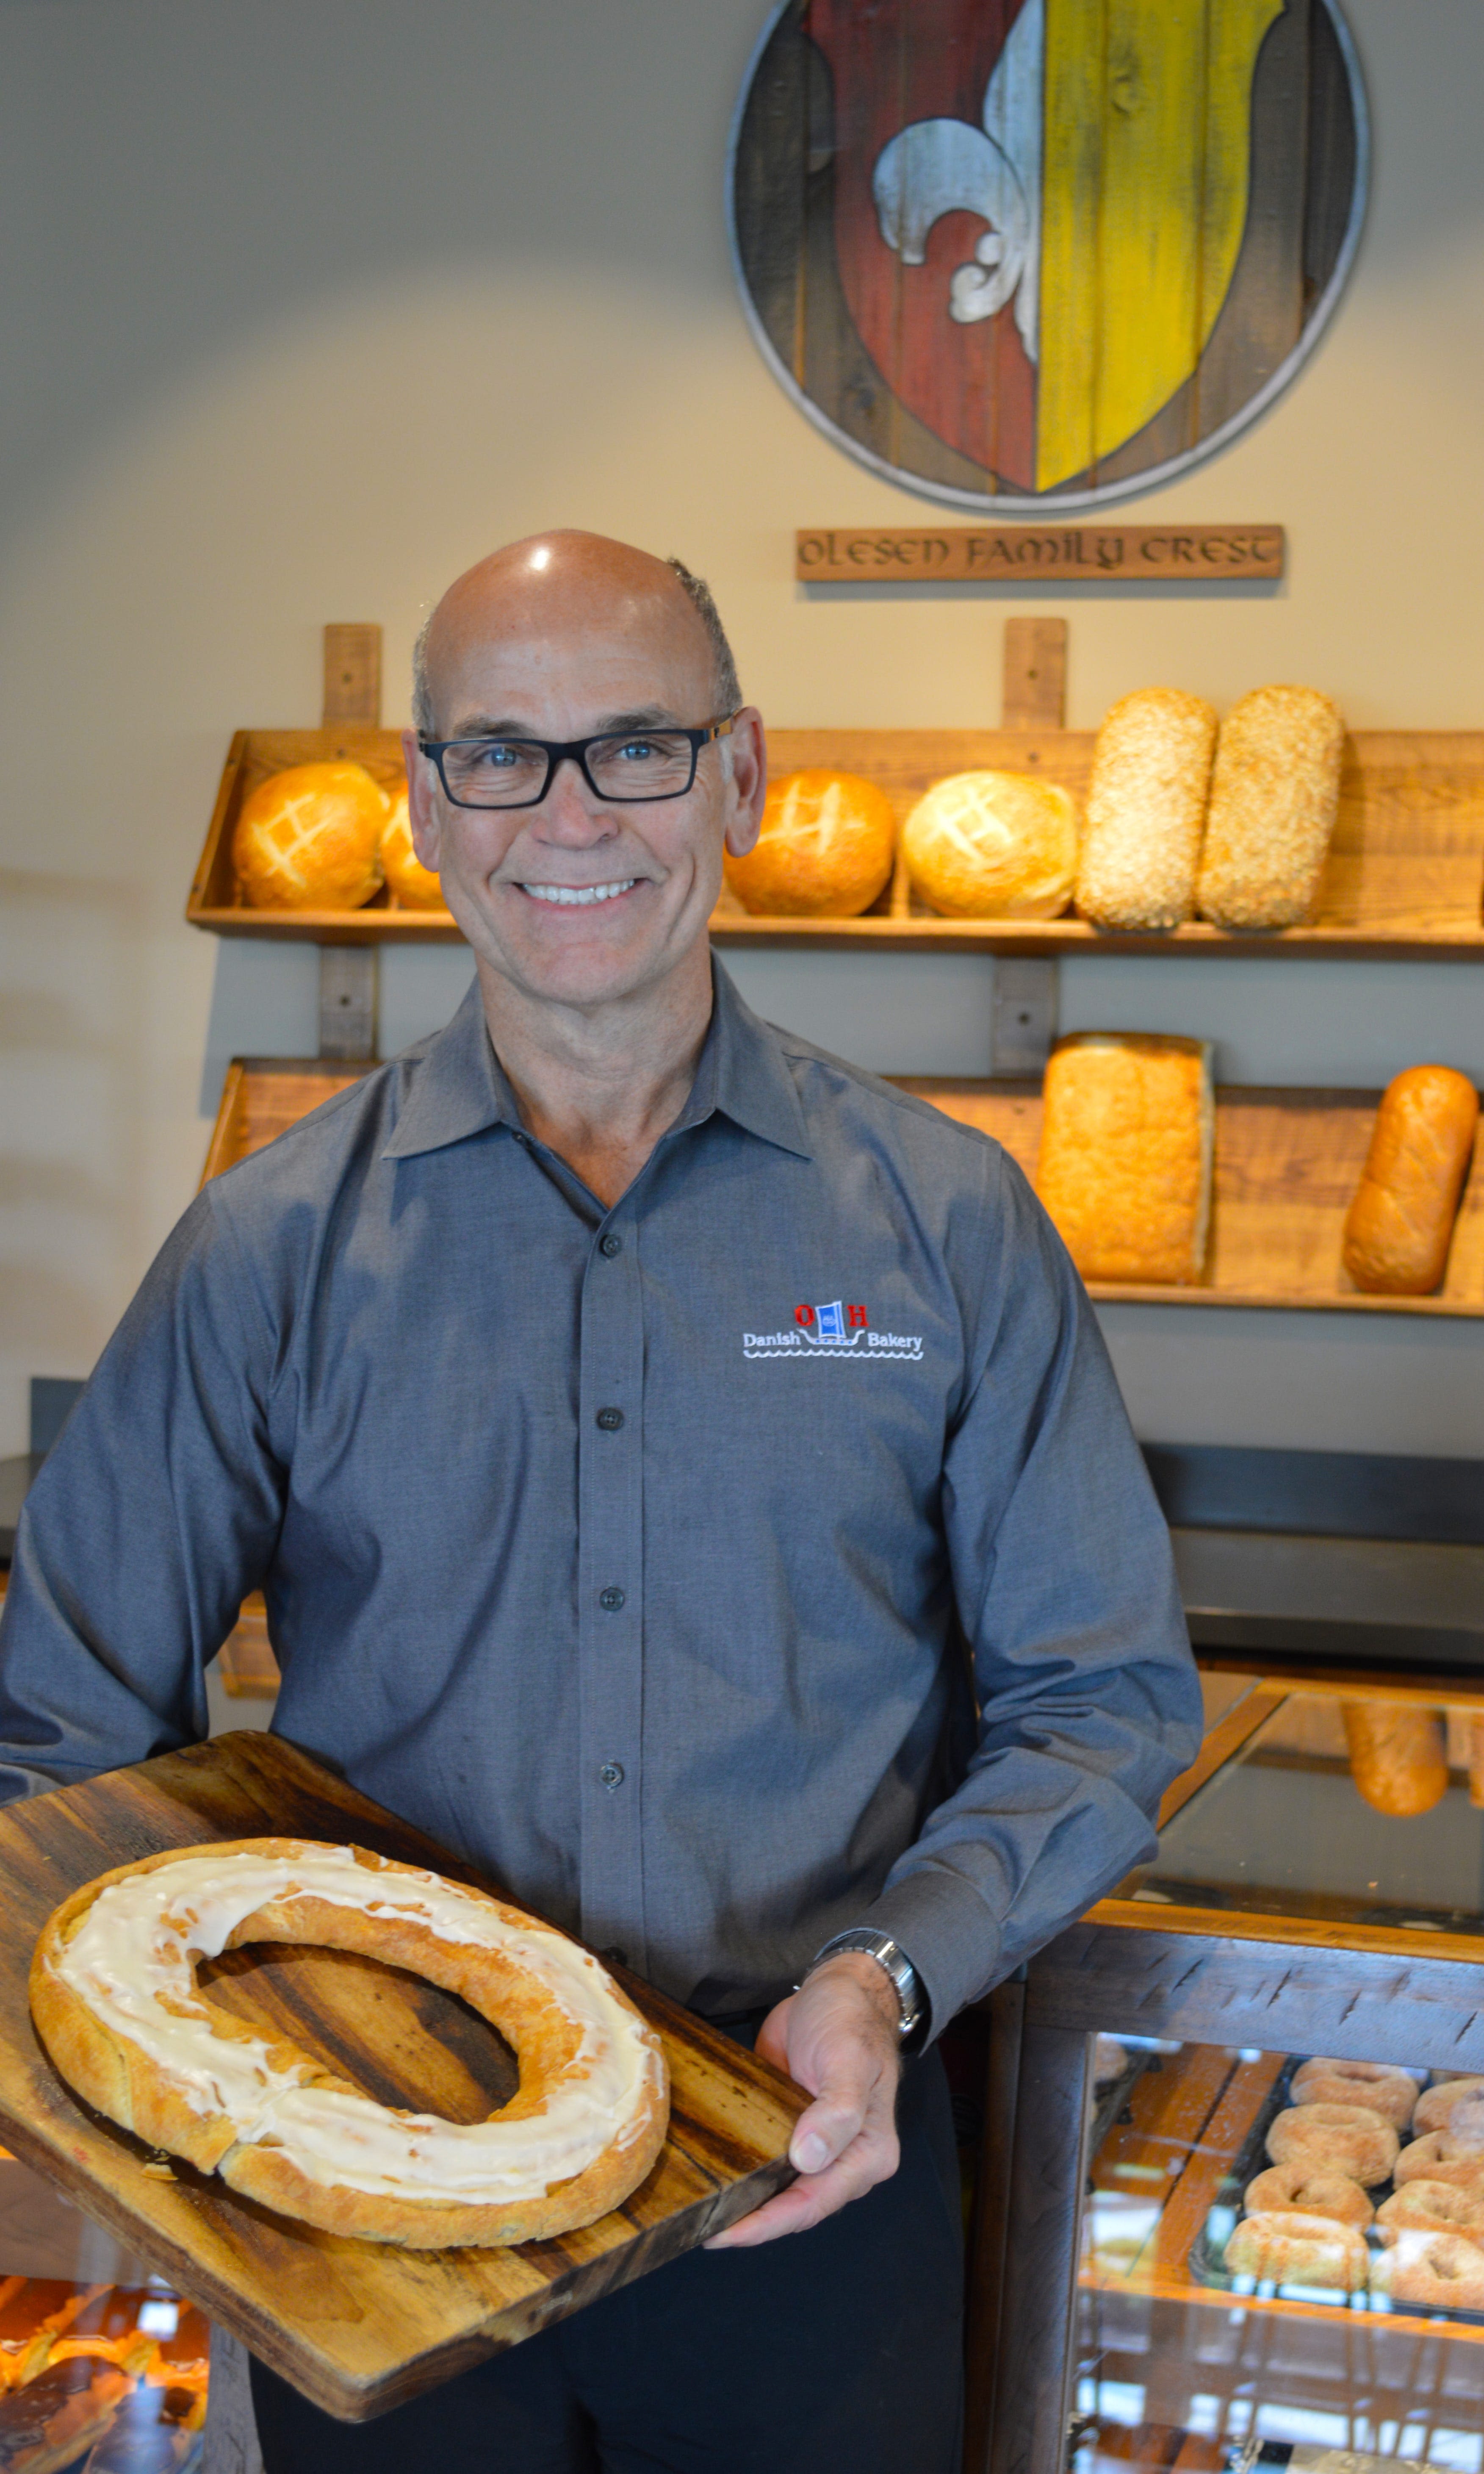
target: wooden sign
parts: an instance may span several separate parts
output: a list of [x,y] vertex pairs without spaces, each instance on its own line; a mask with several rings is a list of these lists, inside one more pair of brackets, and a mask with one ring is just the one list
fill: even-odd
[[1109,526],[1091,524],[1070,527],[802,528],[796,533],[796,581],[833,584],[917,584],[924,581],[1099,583],[1278,580],[1284,573],[1285,535],[1281,525],[1205,525]]
[[1365,91],[1339,0],[781,0],[760,42],[737,114],[729,193],[736,274],[756,339],[778,379],[816,425],[870,468],[930,497],[980,513],[1047,514],[1098,507],[1173,477],[1239,436],[1299,370],[1337,303],[1359,239],[1368,177]]

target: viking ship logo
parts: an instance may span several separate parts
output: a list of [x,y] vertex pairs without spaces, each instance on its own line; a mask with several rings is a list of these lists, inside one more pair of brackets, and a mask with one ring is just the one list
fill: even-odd
[[1149,488],[1222,447],[1252,422],[1302,365],[1337,301],[1358,239],[1366,186],[1367,125],[1358,63],[1336,0],[785,0],[763,37],[739,108],[730,175],[732,234],[742,294],[763,351],[802,409],[845,448],[889,476],[948,502],[1011,513],[1087,507]]

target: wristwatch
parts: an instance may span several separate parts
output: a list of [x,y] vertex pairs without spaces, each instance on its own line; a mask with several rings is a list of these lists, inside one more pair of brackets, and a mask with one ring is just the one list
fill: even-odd
[[897,1990],[900,2011],[898,2036],[904,2047],[926,2020],[926,2004],[916,1970],[898,1943],[891,1937],[867,1928],[849,1928],[828,1941],[816,1953],[801,1981],[831,1956],[856,1951],[873,1957],[888,1975]]

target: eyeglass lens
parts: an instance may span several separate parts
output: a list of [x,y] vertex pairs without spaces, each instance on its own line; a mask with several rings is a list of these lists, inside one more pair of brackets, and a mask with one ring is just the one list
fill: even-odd
[[[638,800],[682,794],[690,786],[696,759],[687,736],[661,732],[643,735],[617,735],[589,742],[586,751],[587,775],[600,795],[614,800]],[[449,794],[459,802],[487,807],[534,803],[544,792],[549,758],[540,743],[515,740],[473,740],[451,742],[444,751],[443,765]]]

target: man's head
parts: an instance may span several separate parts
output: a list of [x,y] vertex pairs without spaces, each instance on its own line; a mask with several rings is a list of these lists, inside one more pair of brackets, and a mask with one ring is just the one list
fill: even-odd
[[700,748],[692,788],[679,797],[633,802],[601,797],[571,761],[556,767],[538,805],[467,808],[454,802],[418,739],[578,740],[611,732],[641,753],[642,732],[701,727],[738,712],[735,669],[708,592],[678,565],[591,534],[562,530],[503,548],[462,576],[443,597],[419,640],[414,732],[406,737],[414,837],[422,861],[440,871],[448,902],[483,965],[526,998],[591,1010],[704,965],[706,926],[720,885],[723,839],[740,854],[754,840],[765,788],[760,717],[744,707],[730,735]]

